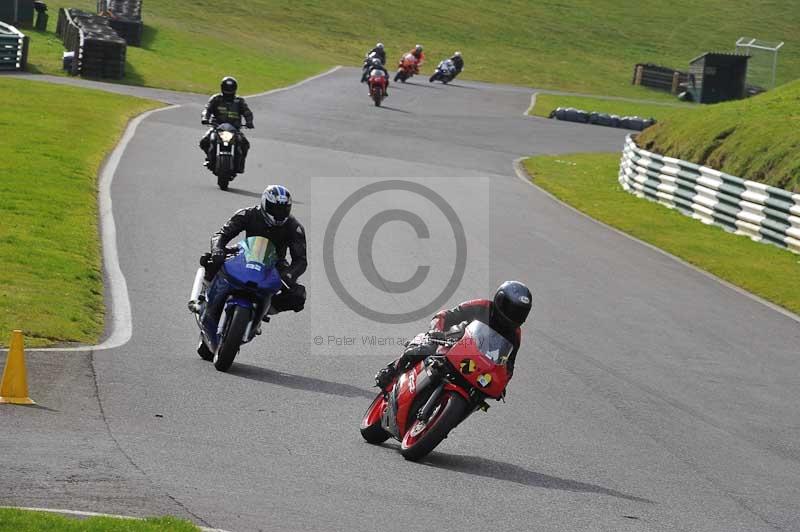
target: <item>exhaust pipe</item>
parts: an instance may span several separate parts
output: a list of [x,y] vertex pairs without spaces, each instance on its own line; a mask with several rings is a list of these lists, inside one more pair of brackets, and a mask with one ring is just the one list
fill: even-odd
[[203,301],[200,301],[205,274],[205,268],[201,267],[197,270],[192,288],[188,305],[190,311],[196,313],[200,312]]

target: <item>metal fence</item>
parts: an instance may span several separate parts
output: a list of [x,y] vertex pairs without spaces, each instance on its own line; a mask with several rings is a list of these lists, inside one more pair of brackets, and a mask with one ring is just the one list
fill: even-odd
[[0,22],[0,70],[24,70],[26,67],[28,51],[28,37],[13,26]]
[[652,64],[644,64],[640,63],[635,65],[632,84],[639,85],[676,94],[680,91],[682,86],[688,82],[688,73],[665,67]]
[[717,170],[685,161],[652,153],[637,146],[632,134],[626,138],[620,167],[619,182],[626,191],[676,209],[705,223],[718,225],[729,231],[748,236],[753,240],[771,243],[800,254],[800,194],[793,194],[785,190],[726,174]]

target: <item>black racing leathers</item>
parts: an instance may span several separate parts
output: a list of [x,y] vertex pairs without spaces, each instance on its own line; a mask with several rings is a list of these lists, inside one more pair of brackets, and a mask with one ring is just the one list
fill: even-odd
[[[283,281],[289,286],[272,298],[272,306],[276,311],[291,310],[297,311],[302,310],[305,300],[305,288],[296,281],[305,271],[307,267],[306,237],[304,227],[291,215],[283,226],[272,226],[268,225],[258,206],[238,210],[211,238],[211,254],[221,254],[229,242],[243,231],[247,237],[259,236],[267,238],[275,245],[278,258],[277,268]],[[222,264],[209,264],[206,270],[206,280],[210,282]],[[291,259],[291,263],[287,259],[287,249]]]
[[229,123],[233,125],[239,130],[242,126],[242,118],[248,126],[253,126],[253,114],[249,107],[243,98],[238,96],[229,97],[219,93],[211,97],[202,112],[201,119],[203,122],[212,120],[218,123]]
[[456,74],[458,74],[463,70],[464,64],[463,58],[460,56],[455,56],[454,54],[454,56],[450,58],[456,68]]
[[367,57],[374,53],[381,61],[384,64],[386,64],[386,54],[385,49],[380,49],[376,47],[375,47],[367,53]]

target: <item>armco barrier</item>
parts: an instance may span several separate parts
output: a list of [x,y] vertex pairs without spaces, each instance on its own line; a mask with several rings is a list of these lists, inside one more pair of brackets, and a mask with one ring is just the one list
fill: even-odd
[[715,224],[735,233],[749,236],[753,240],[771,243],[800,254],[800,194],[793,194],[785,190],[726,174],[708,167],[656,154],[640,148],[636,145],[633,135],[629,135],[626,139],[620,167],[619,180],[624,189],[640,197],[644,197],[674,208],[707,224]]
[[13,26],[0,22],[0,70],[24,70],[26,66],[28,49],[28,38]]

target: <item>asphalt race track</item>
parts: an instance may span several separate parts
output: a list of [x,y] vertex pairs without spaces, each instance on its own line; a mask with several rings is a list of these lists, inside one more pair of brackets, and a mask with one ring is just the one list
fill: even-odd
[[[231,192],[219,191],[196,146],[202,97],[183,97],[181,107],[156,113],[143,122],[122,160],[112,188],[120,262],[127,281],[133,313],[133,338],[121,348],[90,353],[28,353],[30,392],[42,408],[0,408],[0,505],[63,508],[140,516],[169,513],[225,530],[314,530],[325,531],[490,530],[727,531],[800,530],[800,330],[796,321],[666,256],[576,214],[516,177],[511,161],[526,154],[621,150],[625,131],[522,117],[530,101],[530,90],[458,81],[447,87],[417,77],[405,86],[392,85],[385,108],[373,108],[355,69],[343,69],[290,90],[250,99],[258,129],[246,132],[253,145],[246,173],[231,184]],[[362,185],[387,178],[423,184],[448,201],[464,223],[469,255],[463,278],[445,305],[488,294],[503,279],[527,281],[534,294],[535,313],[527,326],[507,402],[470,418],[421,464],[406,463],[393,443],[370,446],[358,434],[359,419],[373,395],[372,375],[399,351],[394,345],[365,345],[364,337],[405,338],[425,328],[428,319],[391,325],[358,315],[332,291],[324,266],[323,240],[331,212]],[[273,181],[288,185],[297,200],[294,213],[306,226],[309,241],[308,306],[303,313],[277,315],[256,341],[244,347],[228,375],[196,356],[197,329],[185,306],[199,254],[207,249],[209,236],[238,208],[255,203],[263,187]],[[413,309],[430,301],[454,269],[454,241],[428,200],[397,190],[374,195],[341,223],[333,248],[338,276],[363,304],[389,312]],[[408,280],[419,264],[431,266],[426,284],[410,294],[387,294],[366,283],[354,257],[358,233],[375,211],[416,208],[430,227],[430,239],[420,238],[406,223],[390,222],[378,229],[373,245],[376,268],[385,279]]]

